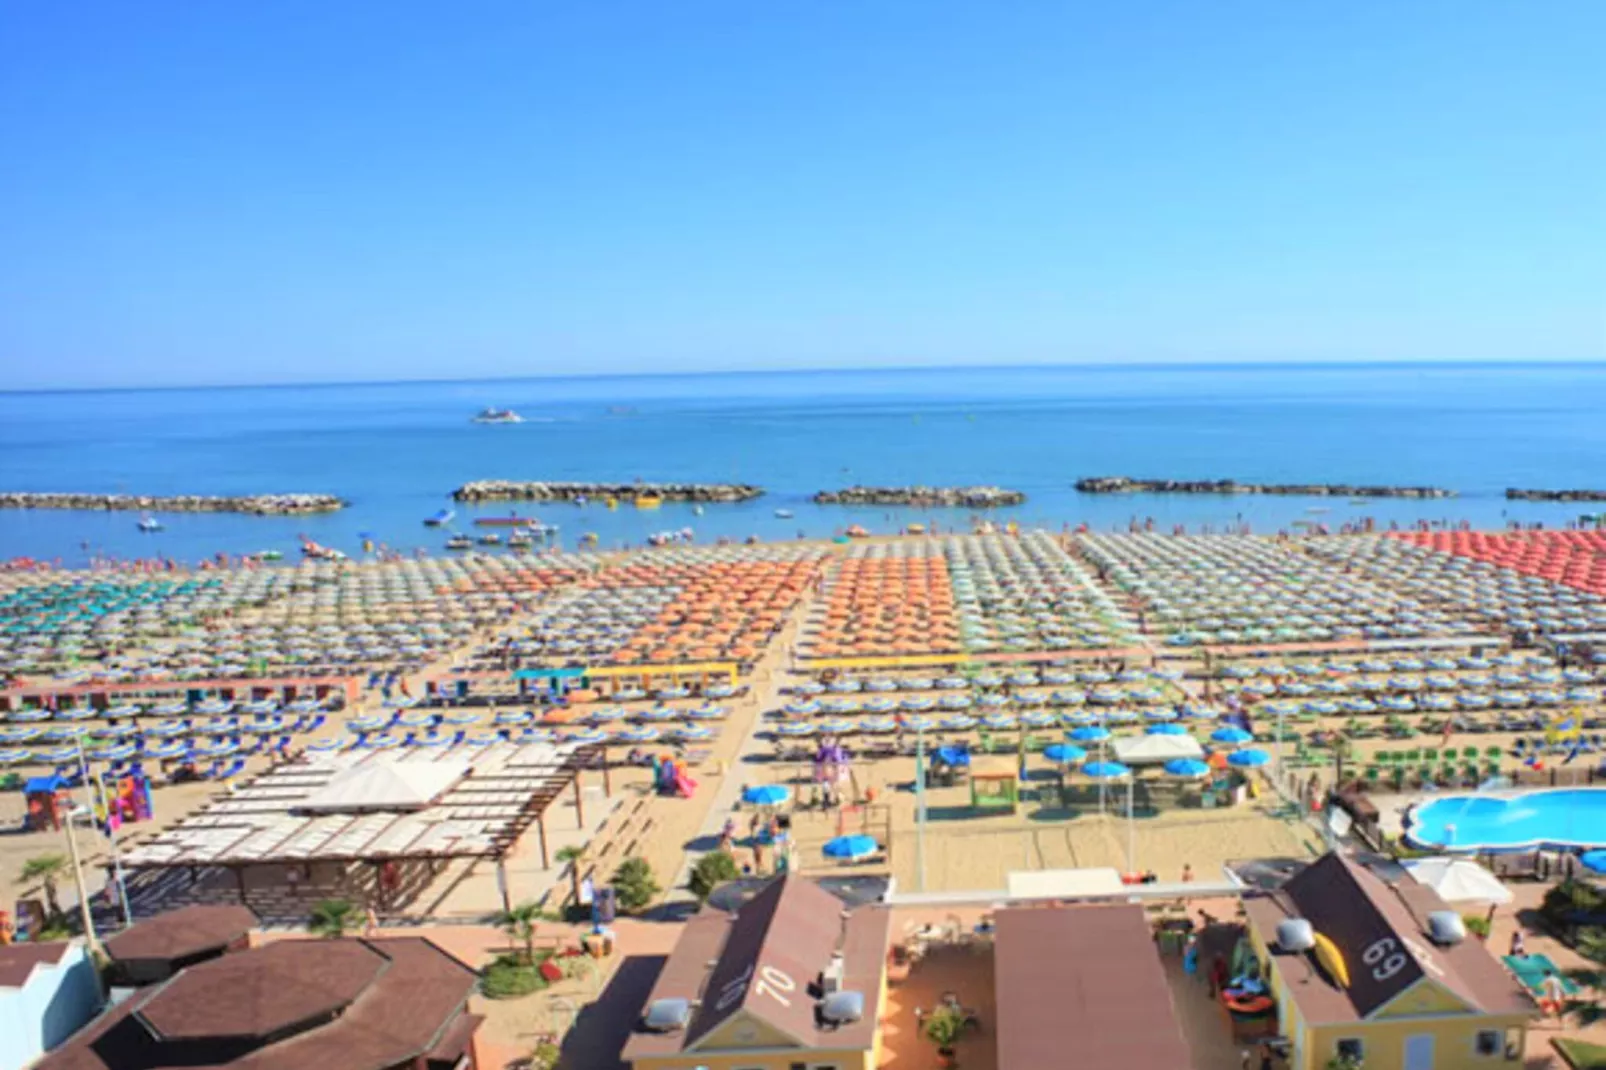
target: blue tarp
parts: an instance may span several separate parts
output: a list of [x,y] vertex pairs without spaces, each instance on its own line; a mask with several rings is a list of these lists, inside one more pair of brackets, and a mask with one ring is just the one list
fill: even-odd
[[54,774],[50,775],[33,777],[26,781],[23,791],[28,794],[41,793],[53,793],[69,785],[67,778]]

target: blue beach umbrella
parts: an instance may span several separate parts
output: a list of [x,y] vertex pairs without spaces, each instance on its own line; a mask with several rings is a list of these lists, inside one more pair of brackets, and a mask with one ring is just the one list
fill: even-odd
[[1178,736],[1185,736],[1189,734],[1187,729],[1181,725],[1173,723],[1162,723],[1149,726],[1146,730],[1146,734],[1153,735]]
[[782,785],[758,785],[744,788],[742,794],[743,801],[751,805],[766,806],[773,806],[782,804],[790,798],[790,790]]
[[1079,742],[1100,742],[1110,738],[1109,730],[1095,726],[1084,726],[1072,730],[1068,736],[1073,740]]
[[1112,780],[1124,778],[1130,774],[1130,768],[1123,763],[1111,761],[1094,761],[1084,765],[1081,770],[1084,775],[1101,780]]
[[1145,715],[1150,721],[1159,722],[1168,722],[1176,720],[1178,716],[1176,712],[1172,710],[1164,708],[1154,708],[1147,711]]
[[1252,734],[1240,728],[1229,726],[1215,730],[1211,735],[1211,740],[1216,742],[1236,745],[1252,741]]
[[1086,758],[1087,753],[1083,748],[1065,743],[1054,743],[1045,747],[1042,753],[1046,759],[1057,764],[1069,764],[1082,761]]
[[829,858],[848,861],[856,861],[873,856],[878,850],[878,846],[873,837],[861,834],[850,834],[836,837],[828,841],[823,848],[824,855]]
[[1198,778],[1210,775],[1210,769],[1207,763],[1195,759],[1183,758],[1168,760],[1164,765],[1164,770],[1171,775],[1179,777]]
[[1266,751],[1255,747],[1235,751],[1228,756],[1229,763],[1235,766],[1244,767],[1257,767],[1267,764],[1270,760],[1270,754]]

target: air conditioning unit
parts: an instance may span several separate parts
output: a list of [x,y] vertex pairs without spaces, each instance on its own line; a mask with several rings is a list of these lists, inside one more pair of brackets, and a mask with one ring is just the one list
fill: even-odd
[[1427,916],[1428,934],[1434,943],[1444,946],[1459,944],[1466,938],[1467,932],[1463,919],[1457,912],[1447,910],[1430,912]]
[[643,1026],[648,1032],[669,1033],[684,1029],[689,1022],[691,1011],[690,1001],[678,998],[666,998],[653,1001],[648,1007],[644,1017]]
[[841,1025],[856,1022],[862,1019],[865,1007],[864,993],[856,990],[840,990],[827,995],[818,1005],[820,1018],[826,1023],[832,1025]]
[[1276,942],[1278,947],[1286,952],[1299,953],[1309,951],[1315,947],[1315,933],[1309,920],[1295,917],[1286,919],[1278,923],[1276,931]]

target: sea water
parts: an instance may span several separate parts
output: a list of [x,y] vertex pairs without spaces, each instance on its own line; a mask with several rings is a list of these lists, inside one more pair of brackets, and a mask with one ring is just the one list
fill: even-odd
[[[1134,519],[1153,518],[1157,526],[1250,523],[1257,532],[1371,516],[1382,524],[1465,519],[1487,529],[1515,520],[1560,525],[1599,506],[1507,502],[1503,488],[1606,486],[1606,365],[1495,365],[1077,367],[681,375],[318,386],[0,394],[0,490],[221,494],[328,491],[351,500],[350,508],[328,516],[287,518],[165,513],[163,533],[141,534],[132,513],[0,511],[0,557],[30,556],[80,564],[90,553],[196,560],[217,552],[296,551],[302,535],[356,554],[365,536],[397,549],[441,551],[447,532],[422,526],[457,485],[476,479],[751,482],[767,489],[763,499],[738,505],[667,504],[659,510],[530,503],[486,505],[476,512],[533,514],[559,526],[567,547],[591,531],[603,546],[640,545],[653,531],[692,528],[697,539],[827,537],[853,523],[883,533],[914,521],[968,529],[969,511],[813,506],[814,492],[854,484],[994,484],[1026,492],[1027,504],[991,515],[1028,526],[1124,528]],[[1072,490],[1078,476],[1101,475],[1445,486],[1462,494],[1448,501],[1185,496],[1088,496]],[[470,417],[486,406],[513,407],[526,423],[479,426]],[[475,510],[458,508],[457,527],[469,531]]]

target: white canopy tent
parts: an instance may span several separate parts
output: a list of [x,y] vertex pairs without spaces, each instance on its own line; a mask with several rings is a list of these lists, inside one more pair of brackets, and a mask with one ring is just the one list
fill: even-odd
[[1496,904],[1508,904],[1514,900],[1513,893],[1491,872],[1471,860],[1441,857],[1406,860],[1401,864],[1417,882],[1432,887],[1446,903],[1473,901]]
[[434,761],[378,760],[353,766],[338,773],[300,804],[299,809],[316,813],[345,813],[384,810],[417,810],[428,806],[469,773],[467,762]]
[[1139,736],[1117,736],[1107,744],[1114,759],[1130,766],[1162,764],[1175,759],[1201,759],[1205,756],[1201,745],[1191,736],[1146,734]]

